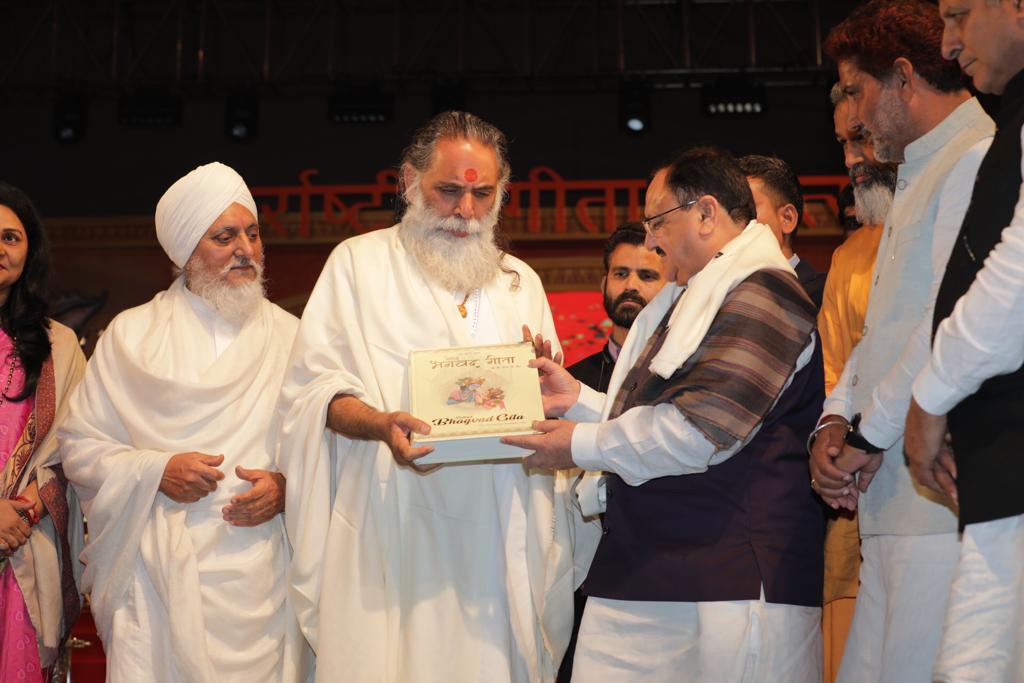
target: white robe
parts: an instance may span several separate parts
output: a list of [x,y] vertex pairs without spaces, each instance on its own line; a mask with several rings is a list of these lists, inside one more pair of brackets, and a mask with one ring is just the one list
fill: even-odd
[[[89,524],[89,540],[81,556],[86,565],[82,589],[91,591],[92,611],[108,654],[108,680],[197,681],[296,681],[303,643],[286,605],[287,545],[281,516],[253,528],[232,527],[220,518],[221,508],[251,485],[235,476],[234,466],[274,470],[275,403],[297,320],[268,301],[242,326],[232,344],[218,357],[211,332],[190,302],[181,278],[146,304],[117,315],[100,340],[59,435],[66,474],[80,495]],[[178,504],[157,490],[166,464],[175,453],[191,451],[224,455],[224,478],[214,492],[194,504]]]
[[[573,581],[567,476],[537,471],[527,473],[519,463],[447,465],[424,475],[397,465],[383,442],[347,439],[325,428],[328,404],[338,394],[353,395],[379,411],[409,410],[407,367],[409,350],[471,345],[475,343],[449,292],[427,280],[392,228],[348,240],[333,251],[306,307],[282,393],[283,419],[280,458],[288,479],[288,530],[294,549],[289,591],[304,634],[317,652],[317,680],[369,683],[406,683],[464,681],[552,681],[571,631]],[[495,342],[519,342],[522,324],[557,340],[546,298],[537,275],[522,261],[506,256],[502,264],[520,274],[516,289],[511,274],[502,273],[482,291],[483,320],[492,320]]]

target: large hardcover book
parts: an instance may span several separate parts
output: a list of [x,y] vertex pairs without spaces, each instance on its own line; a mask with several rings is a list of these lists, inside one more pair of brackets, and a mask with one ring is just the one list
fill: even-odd
[[530,452],[499,442],[502,436],[536,434],[532,427],[533,421],[544,419],[538,371],[527,364],[535,355],[531,342],[511,344],[412,351],[410,355],[409,382],[412,415],[432,425],[430,435],[413,434],[413,446],[433,445],[434,452],[417,460],[417,464],[519,459]]

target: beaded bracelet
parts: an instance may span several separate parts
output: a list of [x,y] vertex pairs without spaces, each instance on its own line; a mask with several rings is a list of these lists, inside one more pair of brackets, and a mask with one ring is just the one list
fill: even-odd
[[[35,526],[40,520],[40,515],[35,510],[34,506],[24,510],[19,510],[18,513],[29,526]],[[29,499],[23,496],[18,496],[14,499],[26,503],[32,502]]]

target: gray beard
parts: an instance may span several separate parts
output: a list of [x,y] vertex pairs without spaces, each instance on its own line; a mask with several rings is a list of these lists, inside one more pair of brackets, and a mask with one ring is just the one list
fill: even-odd
[[874,153],[877,161],[887,163],[902,163],[904,160],[904,154],[905,146],[900,146],[895,143],[883,138],[876,137],[874,140]]
[[265,297],[265,285],[263,264],[255,261],[248,262],[255,268],[256,276],[253,280],[239,284],[231,284],[225,279],[231,266],[240,264],[235,261],[220,272],[212,272],[198,267],[190,260],[184,267],[187,287],[191,292],[205,300],[218,314],[231,323],[242,324],[256,312]]
[[869,183],[854,187],[854,195],[856,216],[862,225],[876,225],[884,223],[893,202],[893,191],[881,183]]
[[877,162],[892,163],[903,163],[906,143],[898,141],[899,131],[904,130],[907,125],[906,114],[895,93],[889,86],[884,86],[877,103],[874,115],[876,130],[867,132],[873,145],[875,158]]
[[[399,227],[399,236],[404,246],[427,275],[446,289],[456,292],[468,292],[484,286],[493,280],[498,273],[502,252],[493,241],[502,202],[496,200],[490,212],[480,219],[463,219],[455,216],[441,217],[423,200],[418,177],[406,191],[407,209]],[[470,232],[466,237],[458,237],[451,233],[456,230]]]

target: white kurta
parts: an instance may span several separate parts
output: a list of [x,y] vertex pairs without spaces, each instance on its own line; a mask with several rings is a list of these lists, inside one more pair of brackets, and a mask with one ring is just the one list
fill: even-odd
[[519,463],[447,465],[424,475],[397,465],[384,443],[344,438],[325,428],[328,404],[337,394],[352,394],[379,411],[409,410],[407,366],[410,350],[520,341],[523,323],[550,339],[557,339],[540,280],[525,263],[507,256],[502,263],[519,274],[501,273],[479,296],[479,315],[470,303],[467,321],[460,317],[452,294],[427,280],[392,228],[348,240],[335,248],[307,304],[282,392],[283,423],[280,459],[288,477],[288,530],[294,548],[290,593],[304,633],[317,652],[317,680],[404,683],[464,681],[552,681],[571,631],[573,579],[566,475],[524,470]]
[[[235,476],[234,466],[273,470],[275,402],[297,320],[269,301],[237,331],[218,325],[179,280],[147,304],[117,315],[99,342],[84,379],[72,399],[69,417],[60,432],[65,472],[79,493],[88,519],[90,537],[81,559],[86,563],[83,589],[91,592],[93,613],[108,654],[108,681],[290,681],[298,678],[302,643],[286,605],[287,545],[281,516],[254,528],[234,527],[221,520],[221,508],[252,485]],[[179,504],[157,491],[166,463],[176,453],[191,451],[224,455],[224,478],[214,492],[194,504]],[[226,336],[235,338],[220,354]]]

